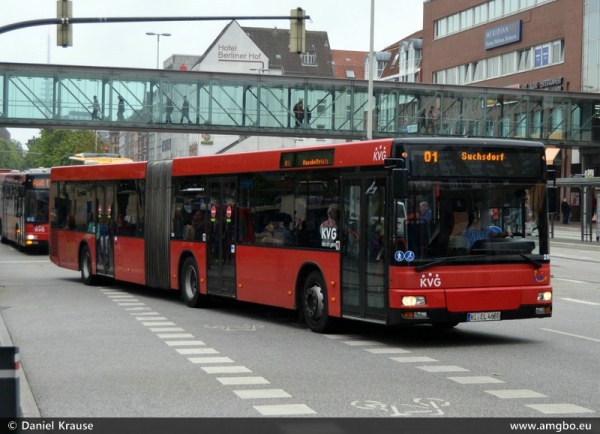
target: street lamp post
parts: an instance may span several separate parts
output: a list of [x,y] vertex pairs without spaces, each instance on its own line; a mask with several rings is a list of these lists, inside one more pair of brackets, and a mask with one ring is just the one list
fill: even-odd
[[167,37],[172,35],[169,33],[163,33],[147,32],[146,35],[152,36],[156,35],[157,37],[157,61],[156,66],[158,70],[159,68],[159,62],[160,40],[160,36],[164,36]]
[[[152,36],[156,35],[157,37],[157,59],[156,68],[159,69],[160,45],[160,36],[163,36],[168,37],[172,35],[169,33],[163,33],[147,32],[146,35]],[[155,134],[154,141],[154,154],[153,156],[154,160],[158,160],[158,143],[160,139],[160,133],[156,132],[158,133],[153,133]]]

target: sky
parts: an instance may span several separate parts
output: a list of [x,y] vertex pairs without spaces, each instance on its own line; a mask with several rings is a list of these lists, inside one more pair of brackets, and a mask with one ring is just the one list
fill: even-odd
[[[73,25],[73,47],[64,48],[56,46],[56,25],[31,27],[0,34],[0,62],[139,68],[156,68],[157,50],[157,38],[146,33],[171,33],[171,37],[160,37],[160,64],[173,54],[201,55],[216,38],[229,20],[181,22],[105,23]],[[327,31],[331,49],[368,51],[370,47],[371,0],[224,0],[72,0],[74,17],[180,17],[184,16],[211,17],[236,17],[242,27],[274,27],[289,29],[289,20],[242,20],[243,16],[289,16],[291,10],[301,6],[310,18],[306,24],[306,30]],[[374,0],[374,50],[380,50],[423,28],[423,0]],[[0,0],[0,27],[18,22],[56,17],[56,0]],[[10,128],[11,138],[23,144],[40,133],[38,129]]]

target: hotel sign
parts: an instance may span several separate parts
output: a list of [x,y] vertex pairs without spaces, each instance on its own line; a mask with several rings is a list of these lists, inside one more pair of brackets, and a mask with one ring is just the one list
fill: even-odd
[[489,29],[485,31],[484,48],[487,50],[501,46],[521,41],[521,20],[517,20]]

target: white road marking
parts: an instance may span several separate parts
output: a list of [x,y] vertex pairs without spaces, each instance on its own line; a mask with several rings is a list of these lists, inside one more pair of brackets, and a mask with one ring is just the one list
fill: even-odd
[[579,338],[593,341],[598,342],[600,342],[600,339],[597,339],[583,336],[554,330],[550,329],[543,328],[540,330],[543,330],[555,333]]
[[531,390],[521,389],[516,390],[486,390],[485,392],[493,395],[499,398],[506,399],[534,398],[547,398],[547,395],[542,394]]
[[202,346],[206,344],[203,341],[195,340],[192,341],[165,341],[166,344],[170,346],[197,346],[195,345]]
[[559,278],[553,278],[553,280],[558,280],[567,282],[578,283],[587,283],[583,281],[569,279]]
[[[159,312],[139,312],[139,310],[152,310],[148,307],[131,307],[124,310],[135,310],[130,315],[136,315],[137,320],[154,332],[184,332],[184,328],[176,327],[174,322],[168,321],[166,317],[156,316]],[[264,415],[288,415],[317,414],[314,410],[304,404],[296,404],[292,405],[253,406],[258,411]],[[232,391],[242,399],[259,399],[289,398],[293,397],[282,389],[248,389]],[[271,384],[264,377],[221,377],[217,379],[224,385],[252,385]],[[201,368],[208,374],[245,373],[251,373],[251,370],[243,366],[214,366]],[[144,306],[146,305],[128,294],[110,293],[106,295],[120,306]],[[195,364],[234,363],[229,357],[213,357],[188,357],[188,360]],[[200,355],[219,354],[218,350],[211,348],[175,348],[178,353],[184,355]],[[190,340],[186,341],[165,341],[170,346],[205,346],[204,342],[197,340]],[[160,338],[195,338],[191,333],[163,333],[156,335]],[[383,345],[379,342],[371,341],[351,341],[346,343],[350,345]],[[400,349],[387,349],[386,354],[406,352]]]
[[176,324],[172,322],[166,321],[145,321],[147,322],[143,322],[140,324],[147,326],[175,326]]
[[270,382],[263,377],[220,377],[216,379],[224,385],[251,385],[266,384],[270,384]]
[[277,398],[289,398],[293,397],[282,389],[250,389],[248,390],[234,390],[233,392],[241,398],[244,399],[254,399]]
[[323,336],[328,338],[331,339],[350,339],[355,338],[358,336],[348,335],[330,335],[324,334]]
[[234,361],[228,357],[192,357],[187,359],[194,363],[199,364],[210,363],[233,363]]
[[201,367],[204,371],[210,374],[214,374],[235,373],[251,373],[251,370],[243,366],[220,366],[218,367]]
[[380,345],[384,345],[380,342],[374,341],[363,341],[357,340],[359,341],[345,341],[342,343],[352,346],[365,346]]
[[392,360],[399,362],[405,363],[426,362],[437,362],[438,360],[427,357],[391,357]]
[[562,300],[568,301],[585,304],[592,305],[600,305],[600,303],[592,302],[585,301],[576,299],[568,298],[559,298]]
[[165,333],[156,335],[160,338],[192,338],[196,337],[193,334],[189,333]]
[[291,404],[289,405],[269,405],[253,406],[258,412],[265,416],[279,416],[294,415],[313,414],[317,413],[305,404]]
[[594,411],[586,408],[571,404],[563,403],[556,404],[532,404],[524,405],[545,414],[561,414],[584,413],[594,413]]
[[497,383],[505,383],[505,382],[492,377],[486,376],[468,376],[464,377],[447,377],[447,378],[460,384],[476,384]]
[[411,353],[411,351],[406,350],[399,348],[374,348],[370,349],[363,349],[373,354],[398,354]]
[[180,327],[156,327],[152,328],[149,328],[150,331],[155,332],[182,332],[186,331],[182,328]]
[[457,366],[448,365],[446,366],[420,366],[416,368],[429,372],[459,372],[470,371],[470,370]]
[[176,349],[176,351],[180,354],[184,355],[199,354],[216,354],[220,353],[215,349],[211,348],[185,348],[181,349]]

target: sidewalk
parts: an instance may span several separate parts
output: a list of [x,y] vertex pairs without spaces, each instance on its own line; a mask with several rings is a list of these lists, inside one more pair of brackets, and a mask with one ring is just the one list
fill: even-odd
[[[25,375],[22,365],[17,374],[19,377],[19,385],[20,403],[22,415],[21,418],[40,418],[41,416]],[[0,310],[0,345],[11,347],[13,346],[12,340],[4,322],[2,315]]]
[[587,250],[600,251],[600,242],[596,241],[597,237],[597,230],[596,223],[592,223],[591,230],[591,235],[589,232],[589,227],[584,227],[582,236],[582,228],[580,222],[570,222],[569,224],[565,225],[558,221],[554,221],[554,235],[552,238],[552,226],[550,230],[550,246],[554,245],[562,247],[570,247],[582,250]]

